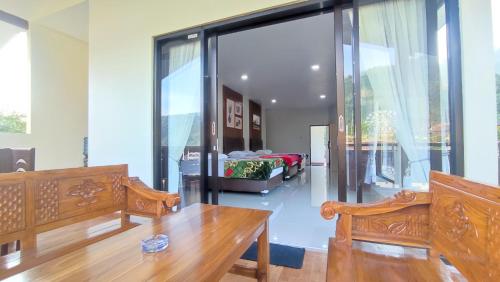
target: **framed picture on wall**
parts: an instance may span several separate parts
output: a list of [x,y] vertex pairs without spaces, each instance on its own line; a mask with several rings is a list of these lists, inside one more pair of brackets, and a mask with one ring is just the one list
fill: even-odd
[[238,129],[242,129],[242,118],[240,117],[235,117],[235,128]]
[[226,126],[229,128],[234,128],[235,126],[235,110],[234,108],[235,104],[233,100],[229,99],[227,99],[226,102]]
[[242,103],[240,102],[235,102],[235,114],[238,116],[242,116],[243,112],[242,107]]
[[259,115],[253,114],[252,123],[252,125],[253,129],[258,130],[260,130],[261,124],[261,120]]

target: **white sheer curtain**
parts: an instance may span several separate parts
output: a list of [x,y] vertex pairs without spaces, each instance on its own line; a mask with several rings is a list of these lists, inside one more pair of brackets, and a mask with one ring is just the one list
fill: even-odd
[[[403,187],[407,187],[427,183],[430,166],[429,146],[429,120],[427,36],[426,23],[426,11],[425,0],[385,0],[378,3],[370,4],[360,8],[360,59],[363,64],[376,66],[367,70],[366,74],[373,91],[376,104],[375,111],[383,110],[393,111],[393,124],[397,141],[401,146],[408,158],[408,168],[404,173]],[[378,56],[373,56],[373,52],[363,52],[363,48],[371,48],[377,51]],[[374,145],[373,150],[378,149]]]
[[162,143],[167,143],[168,149],[168,186],[169,192],[179,192],[182,179],[180,168],[180,161],[192,131],[194,122],[200,111],[201,75],[200,46],[200,42],[197,41],[177,46],[171,47],[169,51],[169,75],[162,79],[162,116],[167,116],[167,136],[162,136]]

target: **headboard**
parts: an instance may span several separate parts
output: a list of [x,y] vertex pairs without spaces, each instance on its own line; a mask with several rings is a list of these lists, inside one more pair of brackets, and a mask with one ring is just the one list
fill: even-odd
[[250,150],[253,151],[262,150],[263,148],[263,143],[262,139],[250,138]]
[[244,139],[242,138],[237,138],[225,136],[223,138],[223,153],[227,154],[233,151],[243,151],[244,149]]

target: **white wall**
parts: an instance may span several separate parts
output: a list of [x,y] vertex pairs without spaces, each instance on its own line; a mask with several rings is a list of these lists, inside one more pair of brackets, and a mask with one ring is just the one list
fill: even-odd
[[267,126],[266,130],[267,148],[277,153],[288,152],[288,153],[293,152],[310,153],[310,125],[328,125],[329,121],[329,113],[328,109],[304,109],[282,110],[277,110],[267,109],[266,114]]
[[31,134],[12,134],[0,133],[0,147],[36,147],[36,158],[35,162],[37,170],[58,168],[77,167],[83,165],[83,139],[87,134],[88,52],[88,46],[85,42],[30,22],[31,74]]
[[310,163],[322,163],[327,164],[329,157],[328,152],[329,154],[328,147],[328,126],[317,126],[311,127],[310,134]]
[[462,38],[462,75],[464,123],[464,140],[465,176],[471,179],[492,184],[498,184],[498,169],[497,136],[496,126],[497,116],[495,88],[493,39],[492,34],[492,17],[490,5],[491,0],[480,0],[476,1],[466,0],[460,0],[460,14]]
[[223,0],[212,1],[152,0],[146,2],[134,0],[90,0],[90,31],[89,50],[90,54],[89,125],[89,165],[98,165],[124,163],[129,164],[130,174],[139,176],[148,184],[152,185],[153,167],[152,145],[153,63],[153,36],[179,30],[283,4],[302,1],[278,0],[251,0],[245,1]]

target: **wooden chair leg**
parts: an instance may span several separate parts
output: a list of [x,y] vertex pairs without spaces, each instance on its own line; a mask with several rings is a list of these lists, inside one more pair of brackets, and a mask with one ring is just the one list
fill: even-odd
[[4,256],[8,254],[8,244],[3,244],[1,245],[0,256]]
[[121,213],[121,226],[122,228],[128,225],[129,223],[130,225],[130,215],[126,213],[126,212],[122,210]]
[[25,250],[35,248],[37,244],[37,240],[36,235],[35,233],[32,233],[28,235],[20,242],[20,248],[21,250]]

